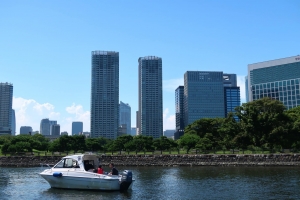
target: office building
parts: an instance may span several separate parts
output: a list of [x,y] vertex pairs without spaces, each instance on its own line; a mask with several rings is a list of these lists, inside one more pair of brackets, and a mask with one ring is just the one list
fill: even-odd
[[47,135],[50,135],[50,120],[47,118],[43,119],[42,119],[40,123],[40,134],[45,135],[43,136]]
[[9,83],[5,82],[7,83],[0,83],[0,135],[3,134],[12,134],[11,127],[12,129],[12,109],[13,85]]
[[291,109],[300,105],[300,88],[299,90],[300,82],[300,55],[294,56],[285,58],[250,64],[248,66],[248,89],[249,101],[253,101],[262,98],[267,97],[281,101],[285,105],[287,109]]
[[139,123],[138,122],[139,127],[138,128],[139,134],[147,136],[151,136],[154,138],[160,138],[163,134],[163,107],[162,84],[162,59],[158,57],[152,56],[145,57],[141,57],[138,59],[139,67],[139,80],[138,84],[139,94],[139,111],[138,115]]
[[58,124],[52,124],[54,125],[50,125],[52,126],[51,131],[51,135],[54,136],[59,136],[60,134],[60,125]]
[[51,136],[52,135],[52,131],[53,125],[57,125],[57,121],[53,120],[49,120],[50,132]]
[[174,135],[176,131],[177,130],[165,130],[163,134],[165,136],[168,138],[174,139]]
[[132,136],[136,136],[137,129],[135,128],[137,127],[131,127],[131,134]]
[[184,122],[184,86],[179,86],[175,91],[175,106],[176,128],[176,133],[174,133],[174,139],[179,139],[184,133],[184,127],[185,129]]
[[21,126],[20,129],[20,135],[32,135],[33,130],[31,126]]
[[[229,113],[234,113],[236,107],[240,106],[241,103],[240,98],[240,87],[237,86],[237,78],[236,74],[225,74],[224,72],[223,76],[224,92],[224,97],[225,113],[225,117],[227,117]],[[238,120],[238,117],[237,116],[233,117],[237,120]]]
[[248,88],[249,90],[248,83],[248,76],[245,76],[245,93],[246,103],[249,102],[249,91]]
[[78,135],[82,134],[83,130],[83,122],[81,122],[77,121],[79,122],[72,122],[72,135]]
[[103,137],[109,139],[115,139],[117,136],[119,124],[119,53],[112,51],[92,51],[91,59],[92,65],[91,92],[91,137],[95,138],[98,137]]
[[129,104],[125,103],[124,104],[121,100],[119,106],[119,126],[123,126],[121,125],[126,124],[127,129],[125,133],[127,134],[131,134],[131,108]]
[[11,135],[15,136],[16,134],[16,124],[15,111],[16,110],[12,109],[11,122]]
[[68,132],[66,131],[62,131],[64,132],[61,132],[60,136],[61,134],[61,136],[66,135],[68,135]]
[[186,126],[201,118],[208,118],[225,117],[224,95],[223,76],[223,72],[201,71],[187,71],[184,75],[184,126]]

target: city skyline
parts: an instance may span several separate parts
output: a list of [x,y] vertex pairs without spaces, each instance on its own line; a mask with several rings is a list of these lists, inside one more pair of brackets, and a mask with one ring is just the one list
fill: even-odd
[[300,1],[273,1],[267,0],[260,3],[232,1],[228,2],[218,1],[193,1],[188,3],[181,1],[164,1],[138,2],[98,1],[69,3],[60,1],[42,2],[34,0],[30,2],[2,2],[0,9],[0,23],[1,27],[0,40],[0,82],[11,82],[14,86],[13,106],[16,118],[16,132],[20,131],[20,126],[32,126],[34,131],[39,130],[40,120],[44,118],[55,119],[59,122],[61,131],[67,131],[70,135],[72,121],[82,121],[84,125],[84,131],[90,131],[90,85],[91,81],[90,58],[90,52],[97,49],[120,52],[120,92],[119,101],[128,103],[131,107],[131,126],[135,127],[136,117],[135,113],[138,109],[138,66],[136,61],[140,56],[156,55],[162,58],[164,63],[163,72],[163,130],[175,129],[175,90],[179,85],[183,85],[183,74],[187,71],[220,71],[237,74],[237,81],[241,91],[241,101],[245,103],[245,83],[244,78],[247,74],[247,65],[253,63],[299,55],[299,49],[300,15],[299,11]]

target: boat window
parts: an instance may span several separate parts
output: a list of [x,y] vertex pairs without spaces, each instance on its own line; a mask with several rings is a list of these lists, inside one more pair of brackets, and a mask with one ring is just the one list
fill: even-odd
[[64,164],[64,160],[61,160],[60,162],[56,164],[54,168],[63,168]]
[[[66,159],[65,160],[64,168],[72,168],[73,166],[73,159],[68,158]],[[76,162],[75,159],[74,161]]]

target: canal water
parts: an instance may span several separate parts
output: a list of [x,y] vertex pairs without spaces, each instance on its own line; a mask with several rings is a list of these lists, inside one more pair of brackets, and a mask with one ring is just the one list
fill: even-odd
[[[181,199],[246,199],[300,199],[300,167],[202,167],[116,167],[121,171],[125,169],[131,169],[136,180],[131,191],[123,192],[110,192],[98,191],[76,190],[54,189],[38,174],[46,168],[41,167],[33,168],[0,168],[0,199],[48,199],[52,200],[61,199],[67,200],[86,199],[90,200],[99,199],[134,199],[138,200],[145,199],[170,199],[174,200]],[[108,170],[108,166],[104,169]]]

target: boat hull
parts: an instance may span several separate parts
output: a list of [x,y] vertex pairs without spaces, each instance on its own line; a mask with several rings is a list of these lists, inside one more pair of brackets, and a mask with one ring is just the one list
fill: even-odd
[[[95,174],[95,176],[87,177],[82,176],[78,176],[78,174],[75,176],[64,174],[60,177],[53,176],[52,174],[42,174],[41,172],[41,176],[49,183],[51,187],[56,188],[75,189],[94,190],[98,190],[115,191],[120,190],[120,181],[118,177],[113,177],[102,175]],[[128,189],[132,188],[132,182],[131,184]]]

